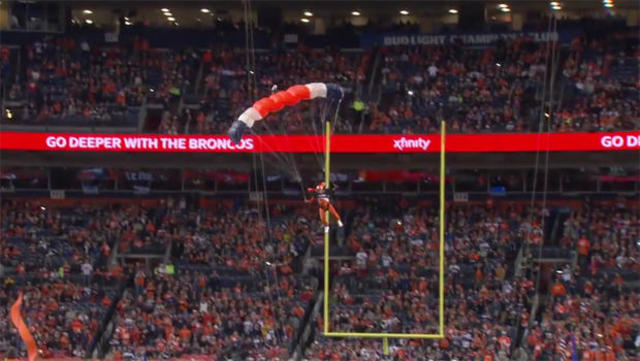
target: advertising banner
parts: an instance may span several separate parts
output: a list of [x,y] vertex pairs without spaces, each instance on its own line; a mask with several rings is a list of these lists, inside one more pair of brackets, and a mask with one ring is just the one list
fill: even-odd
[[409,46],[458,44],[465,46],[487,46],[501,39],[510,40],[525,36],[530,37],[532,41],[536,42],[557,41],[563,44],[569,44],[576,31],[563,30],[559,32],[549,32],[543,31],[488,33],[441,34],[366,34],[361,37],[361,47],[365,48],[375,46]]
[[[225,135],[204,135],[200,136],[182,135],[134,134],[82,134],[15,132],[0,132],[0,150],[90,152],[141,152],[192,153],[269,153],[276,152],[299,153],[320,153],[324,151],[324,138],[319,135],[279,135],[247,136],[239,144],[235,144]],[[565,152],[600,151],[617,151],[640,150],[640,131],[597,133],[542,133],[483,134],[463,135],[454,134],[446,136],[446,152],[453,153],[533,152],[540,151]],[[420,135],[333,135],[331,141],[331,153],[436,153],[440,151],[440,135],[422,134]]]

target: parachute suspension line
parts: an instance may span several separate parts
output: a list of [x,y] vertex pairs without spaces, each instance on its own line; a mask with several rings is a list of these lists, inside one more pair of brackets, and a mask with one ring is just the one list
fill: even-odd
[[[549,166],[550,150],[549,146],[550,142],[551,126],[555,111],[560,108],[560,103],[555,101],[554,93],[556,84],[555,80],[558,71],[560,54],[557,51],[557,42],[551,38],[550,42],[551,50],[551,75],[549,81],[549,96],[548,117],[546,117],[546,131],[545,140],[546,146],[545,151],[544,170],[541,208],[544,212],[547,206],[548,187],[549,175]],[[553,13],[551,14],[552,30],[552,34],[557,33],[557,20]],[[535,288],[538,290],[542,271],[537,273]],[[542,257],[542,245],[540,245],[538,258]],[[541,223],[544,231],[545,222],[543,218]]]
[[[247,93],[249,102],[254,102],[255,76],[255,71],[253,66],[253,62],[251,58],[252,54],[252,47],[250,41],[249,34],[251,26],[250,23],[249,4],[248,0],[243,1],[245,40],[245,70],[247,78]],[[252,153],[252,167],[253,171],[255,192],[258,193],[259,187],[256,156],[255,153]],[[257,203],[258,217],[259,221],[262,222],[261,203],[261,198],[257,196],[256,203]]]
[[[284,152],[285,164],[292,167],[294,171],[294,180],[298,182],[301,192],[306,201],[306,197],[304,187],[302,183],[302,177],[299,171],[293,154],[285,153]],[[253,67],[255,68],[255,52],[254,37],[253,26],[249,33],[251,46]],[[247,0],[248,4],[249,12],[251,12],[251,0]],[[261,162],[264,163],[264,157],[261,152]],[[264,123],[268,130],[267,122]],[[274,154],[278,154],[276,151]],[[288,167],[286,170],[289,171]],[[255,76],[254,79],[255,82]],[[257,83],[256,86],[257,89]]]
[[[247,90],[249,94],[249,99],[252,103],[255,101],[254,96],[257,88],[256,75],[255,48],[253,32],[253,18],[250,0],[244,0],[245,40],[245,52],[247,79]],[[257,198],[258,221],[262,223],[262,205],[264,206],[266,230],[268,242],[272,240],[270,214],[269,209],[267,184],[264,166],[265,166],[263,154],[261,151],[260,156],[260,163],[262,182],[262,188],[261,192],[262,196]],[[267,286],[269,289],[268,296],[272,305],[276,304],[274,297],[272,292],[278,290],[277,263],[273,261],[269,267],[273,266],[273,270],[274,280],[276,284],[272,287],[270,283],[269,273],[265,275]],[[252,161],[255,185],[257,194],[259,189],[258,180],[256,154],[252,152]],[[274,314],[273,317],[274,326],[273,335],[276,347],[279,344],[278,329],[277,325],[279,316]]]
[[[288,172],[293,168],[296,176],[300,176],[297,170],[297,166],[295,161],[292,155],[285,153],[279,154],[281,153],[274,149],[266,142],[262,142],[262,146],[271,151],[270,154],[274,156],[279,164],[279,167]],[[261,123],[265,128],[267,134],[275,134],[274,132],[268,124],[269,123],[265,121]],[[251,131],[255,133],[252,128]]]
[[[302,85],[295,85],[291,86],[286,90],[273,93],[269,96],[264,97],[257,101],[250,107],[245,110],[231,125],[228,131],[229,136],[233,142],[237,143],[241,141],[244,133],[252,130],[255,123],[259,122],[263,124],[265,119],[271,113],[275,113],[288,106],[292,106],[303,100],[310,100],[318,98],[326,98],[332,105],[340,104],[339,100],[343,98],[344,94],[343,90],[338,84],[315,82]],[[291,136],[286,140],[288,141],[295,137]],[[314,140],[320,140],[317,136]],[[272,92],[277,89],[272,88]]]
[[[245,36],[245,52],[247,79],[247,90],[249,94],[249,98],[252,103],[255,101],[255,96],[257,89],[255,53],[255,48],[253,30],[253,20],[251,4],[251,0],[243,0],[244,8]],[[262,183],[262,198],[257,199],[259,217],[261,217],[261,206],[264,206],[267,230],[267,237],[271,241],[271,226],[268,202],[266,174],[265,176],[263,155],[260,152],[260,156]],[[256,187],[256,192],[258,192],[257,169],[256,154],[252,153],[254,175]]]
[[[249,0],[244,0],[243,3],[244,27],[245,33],[245,67],[247,86],[246,86],[249,102],[254,102],[254,97],[256,85],[255,78],[255,71],[254,67],[255,63],[253,57],[254,53],[252,44],[250,39],[251,25],[251,15],[249,12]],[[258,194],[259,188],[256,155],[252,152],[252,161],[255,191]],[[256,201],[257,205],[259,221],[262,222],[261,203],[262,198],[257,197]]]
[[[250,0],[244,0],[243,2],[245,34],[245,69],[247,76],[247,91],[249,95],[249,99],[252,104],[255,100],[255,95],[258,88],[255,74],[256,70],[254,37],[253,30],[253,26],[252,9]],[[279,162],[289,165],[289,162],[276,152],[271,152]],[[267,129],[267,132],[272,133],[266,122],[262,122]],[[263,142],[263,146],[268,144]]]
[[[294,155],[287,153],[283,153],[280,156],[277,151],[274,150],[272,153],[285,167],[283,167],[286,172],[290,175],[289,173],[293,168],[293,178],[298,181],[302,195],[306,199],[304,187],[302,183],[302,177],[295,160]],[[261,123],[266,129],[268,134],[274,134],[266,121]],[[285,139],[289,140],[288,136],[285,136]],[[274,148],[269,148],[272,150]]]
[[[255,74],[256,69],[255,52],[255,47],[253,27],[252,7],[251,0],[245,0],[245,39],[247,44],[247,62],[250,68],[248,74],[253,83],[252,82],[253,87],[252,91],[254,92],[258,89]],[[302,177],[299,171],[293,155],[286,153],[280,154],[276,151],[272,152],[272,153],[279,163],[285,164],[285,171],[288,173],[291,168],[294,172],[293,177],[299,183],[302,195],[306,198],[304,191],[304,187],[302,183]],[[265,193],[266,198],[266,178],[264,174],[264,155],[260,152],[260,159],[262,167],[263,178]],[[267,133],[274,134],[266,121],[262,123],[266,129]],[[252,103],[254,100],[252,92]],[[267,208],[267,217],[269,217],[268,212]]]
[[[542,196],[540,218],[541,241],[537,248],[537,258],[541,259],[544,242],[546,204],[548,189],[549,161],[550,150],[549,149],[549,141],[553,111],[555,77],[557,72],[558,64],[558,60],[556,56],[556,42],[550,36],[546,43],[544,77],[538,127],[537,145],[534,172],[534,176],[531,200],[530,226],[533,227],[533,222],[538,178],[541,166],[540,161],[542,142],[545,147],[544,170],[543,179]],[[556,33],[557,29],[557,20],[554,15],[550,12],[548,27],[548,34]],[[542,271],[539,266],[536,274],[535,287],[536,293],[539,289]],[[529,233],[529,242],[531,239],[531,230]],[[532,248],[530,244],[528,248]]]

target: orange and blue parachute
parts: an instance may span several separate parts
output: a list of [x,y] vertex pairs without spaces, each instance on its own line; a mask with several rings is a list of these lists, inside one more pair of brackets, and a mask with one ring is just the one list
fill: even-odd
[[291,106],[296,104],[303,100],[309,100],[317,98],[325,98],[329,101],[338,101],[342,99],[344,95],[343,89],[338,84],[322,83],[311,83],[303,85],[295,85],[290,87],[284,91],[277,92],[268,97],[265,97],[257,101],[249,108],[244,111],[233,123],[228,132],[229,136],[234,143],[239,143],[242,138],[245,131],[253,127],[254,123],[263,119],[270,113],[279,111],[286,106]]

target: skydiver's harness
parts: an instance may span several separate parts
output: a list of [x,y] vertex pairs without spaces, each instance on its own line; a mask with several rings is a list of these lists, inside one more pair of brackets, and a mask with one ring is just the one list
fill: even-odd
[[316,191],[315,190],[316,198],[321,199],[325,199],[328,201],[330,198],[329,194],[326,189],[322,189],[324,190]]
[[313,191],[314,195],[317,200],[319,206],[324,210],[328,210],[328,207],[330,203],[330,195],[328,190],[326,189],[318,190],[314,189]]

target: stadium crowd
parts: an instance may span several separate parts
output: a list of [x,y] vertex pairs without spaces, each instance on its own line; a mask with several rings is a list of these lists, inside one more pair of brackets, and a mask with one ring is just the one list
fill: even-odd
[[[213,55],[208,51],[203,54],[203,63],[206,69],[204,77],[204,86],[200,112],[194,118],[196,131],[200,133],[225,133],[228,127],[227,120],[236,117],[250,105],[250,101],[267,95],[274,86],[280,86],[282,91],[288,86],[313,82],[332,82],[344,84],[350,87],[361,86],[371,61],[370,51],[348,53],[334,50],[317,50],[300,47],[294,51],[262,53],[256,54],[256,70],[250,74],[255,87],[253,93],[247,92],[244,54],[240,54],[231,50],[224,51]],[[298,107],[286,109],[270,117],[266,130],[281,133],[291,133],[312,132],[314,124],[303,120],[317,118],[322,110],[318,104],[301,103]]]
[[[347,97],[341,109],[341,121],[336,131],[346,133],[417,133],[437,131],[441,119],[447,119],[451,133],[538,131],[539,119],[549,119],[544,129],[561,132],[622,130],[637,129],[640,121],[635,110],[638,106],[638,34],[632,30],[619,30],[606,35],[577,34],[567,47],[554,47],[555,61],[546,61],[551,48],[526,36],[510,40],[501,40],[482,49],[470,48],[454,44],[442,46],[383,47],[353,51],[334,49],[308,49],[302,45],[290,50],[268,50],[255,52],[255,64],[246,65],[246,54],[221,44],[205,50],[151,49],[145,39],[136,39],[133,44],[99,45],[70,37],[50,38],[19,49],[26,61],[18,66],[5,98],[23,105],[14,108],[12,122],[35,122],[39,124],[118,125],[138,126],[140,106],[151,104],[160,105],[161,113],[147,112],[143,129],[148,132],[218,134],[226,132],[229,122],[259,97],[266,96],[278,85],[280,90],[293,84],[316,81],[336,82],[347,88]],[[322,102],[310,102],[269,116],[262,132],[293,133],[319,133],[316,122],[306,120],[324,117]],[[554,91],[557,96],[550,110],[538,111],[543,89],[549,76],[545,63],[556,69]]]
[[[324,240],[316,208],[272,199],[269,207],[237,199],[94,199],[38,200],[3,194],[0,207],[0,357],[24,356],[24,344],[10,320],[9,306],[23,293],[23,315],[38,344],[40,358],[89,358],[97,354],[114,359],[182,359],[288,361],[296,352],[305,361],[574,361],[640,361],[640,203],[632,197],[606,201],[570,196],[565,219],[557,204],[545,209],[510,199],[469,204],[453,202],[446,209],[444,285],[439,284],[440,251],[438,210],[429,201],[385,195],[355,201],[341,211],[346,226],[333,234],[329,317],[318,311],[323,280],[318,250]],[[536,132],[543,119],[544,130],[563,132],[640,130],[640,89],[637,27],[598,32],[586,27],[567,44],[550,46],[527,36],[499,40],[484,47],[468,47],[456,42],[445,45],[378,46],[364,49],[310,48],[300,42],[296,47],[273,40],[273,47],[249,52],[213,41],[201,49],[152,48],[148,39],[139,36],[125,42],[90,41],[78,32],[30,36],[22,45],[0,46],[1,125],[104,127],[106,132],[121,126],[153,134],[221,134],[252,101],[294,84],[318,81],[339,83],[347,90],[336,127],[337,133],[436,133],[444,118],[451,133]],[[332,116],[320,100],[285,109],[259,123],[258,133],[322,133],[321,119]],[[439,333],[439,286],[444,287],[444,337],[437,340],[392,340],[385,356],[379,340],[323,338],[324,315],[335,332]],[[327,30],[347,37],[383,28],[372,23],[356,30],[351,26]],[[219,21],[216,37],[236,35],[241,27]],[[420,26],[410,23],[384,30],[417,33]],[[533,259],[549,246],[554,264]],[[293,30],[306,27],[288,23]]]
[[149,356],[172,356],[207,353],[217,360],[227,357],[246,358],[266,355],[270,359],[285,359],[295,333],[300,326],[314,293],[313,283],[294,274],[295,265],[308,247],[310,234],[307,210],[284,206],[273,207],[269,221],[274,227],[267,231],[267,220],[254,209],[225,202],[210,209],[170,211],[169,223],[181,228],[182,235],[174,244],[174,255],[178,270],[175,278],[166,274],[150,274],[141,270],[137,271],[134,279],[135,289],[127,292],[119,305],[118,325],[111,343],[116,359],[123,355],[144,353]]
[[21,104],[12,114],[13,122],[24,122],[40,125],[55,125],[59,123],[81,126],[138,124],[137,113],[142,103],[158,103],[169,106],[174,96],[193,84],[198,66],[194,51],[166,51],[159,49],[150,49],[147,41],[140,39],[131,44],[95,44],[69,36],[45,38],[16,50],[20,52],[22,61],[9,79],[11,87],[6,96],[8,101]]
[[[112,249],[118,221],[125,218],[124,214],[98,206],[48,208],[34,201],[2,201],[0,240],[0,258],[2,285],[0,296],[3,305],[11,305],[15,300],[19,292],[24,294],[24,313],[44,358],[59,357],[84,357],[106,315],[106,311],[115,299],[117,283],[121,276],[120,267],[107,268],[107,261]],[[4,352],[21,344],[16,330],[9,322],[9,307],[2,307],[2,325],[0,332],[0,352]]]
[[125,210],[107,210],[103,207],[89,205],[51,209],[36,202],[6,201],[2,203],[0,238],[4,241],[0,245],[0,261],[6,267],[13,267],[19,276],[37,276],[43,278],[63,278],[68,275],[81,275],[90,277],[99,271],[103,271],[116,239],[120,235],[121,227],[128,222],[129,213]]
[[[17,297],[18,292],[23,293],[24,297],[23,313],[28,321],[29,327],[37,343],[42,358],[65,357],[88,357],[87,350],[93,341],[100,325],[105,319],[106,311],[113,301],[115,294],[115,290],[96,284],[87,285],[75,279],[50,278],[46,279],[35,277],[28,278],[22,282],[15,283],[10,276],[4,280],[4,287],[0,293],[0,297],[3,301],[3,305],[10,305]],[[3,307],[0,313],[2,317],[0,335],[1,353],[14,347],[20,347],[22,341],[19,337],[18,333],[9,320],[9,307]]]
[[[0,298],[10,304],[20,289],[25,295],[24,314],[45,356],[85,356],[92,342],[100,338],[105,315],[114,306],[113,334],[108,337],[109,356],[117,359],[135,357],[173,357],[206,353],[220,359],[286,360],[306,322],[314,326],[315,334],[302,358],[309,360],[385,360],[378,341],[328,339],[321,336],[322,314],[310,318],[320,282],[311,271],[307,277],[301,262],[309,245],[321,244],[320,227],[312,207],[272,204],[269,220],[239,202],[221,202],[201,208],[187,202],[160,201],[154,206],[125,202],[126,206],[98,205],[75,207],[45,207],[29,201],[3,200],[1,244],[3,271]],[[539,227],[535,209],[516,203],[453,205],[446,212],[445,339],[390,342],[391,358],[399,360],[549,360],[557,356],[570,357],[573,340],[583,360],[598,360],[601,354],[613,360],[631,360],[639,345],[637,273],[639,269],[637,240],[639,227],[637,203],[622,201],[612,205],[585,203],[564,219],[559,246],[577,252],[575,269],[569,261],[550,289],[550,295],[539,294],[545,303],[536,319],[528,319],[535,293],[536,273],[516,274],[518,250],[524,245],[538,246],[531,236]],[[337,331],[368,332],[438,332],[438,218],[433,206],[399,198],[360,201],[353,209],[345,209],[344,247],[337,246],[343,258],[332,269],[330,329]],[[165,249],[171,245],[170,263],[175,265],[174,271],[137,265],[107,268],[104,250],[111,249],[135,255],[134,240],[128,247],[121,246],[129,232],[136,239],[147,237],[162,239],[155,245]],[[67,262],[30,263],[24,253],[62,254]],[[0,333],[0,353],[20,344],[12,326]],[[127,286],[121,296],[101,278],[126,280]],[[96,270],[88,278],[84,261]],[[2,322],[9,326],[5,307]],[[146,253],[154,248],[138,248]]]
[[569,358],[573,344],[583,360],[625,360],[624,356],[633,356],[629,351],[640,346],[640,288],[637,282],[640,275],[640,248],[638,244],[640,233],[640,220],[637,206],[629,206],[623,201],[613,205],[576,209],[565,222],[562,242],[565,247],[573,247],[577,252],[578,262],[575,270],[567,269],[560,274],[551,289],[552,299],[542,320],[528,336],[527,342],[536,360],[548,360],[555,356]]
[[165,274],[149,275],[139,270],[135,280],[135,290],[128,290],[118,305],[117,327],[110,342],[114,358],[118,359],[128,355],[145,355],[149,357],[174,357],[186,354],[206,354],[214,360],[257,358],[261,356],[271,359],[286,359],[289,346],[301,322],[313,292],[304,289],[309,282],[293,276],[282,276],[269,283],[268,278],[232,285],[233,278],[213,276],[200,272],[179,272],[174,276]]
[[[216,209],[195,211],[188,213],[184,213],[171,222],[182,224],[191,222],[192,226],[187,236],[175,247],[180,256],[180,264],[194,264],[223,265],[228,268],[246,272],[262,270],[267,262],[278,265],[279,272],[289,275],[293,272],[288,265],[304,253],[312,238],[317,238],[317,233],[311,230],[319,228],[311,209],[282,206],[273,207],[268,220],[254,208],[244,207],[233,209],[233,205],[219,205]],[[272,226],[271,230],[267,226],[267,220]]]
[[[265,220],[254,210],[229,202],[210,210],[187,207],[186,202],[169,199],[151,206],[133,203],[71,207],[50,207],[27,201],[3,201],[2,228],[0,247],[3,283],[1,295],[7,304],[16,298],[19,289],[25,294],[25,315],[44,356],[86,357],[104,315],[113,302],[115,290],[101,283],[133,277],[133,289],[127,290],[118,304],[118,327],[111,343],[116,358],[143,353],[149,356],[169,355],[176,356],[187,353],[219,352],[221,357],[251,348],[253,357],[265,353],[283,359],[314,293],[313,281],[294,275],[295,262],[303,255],[311,236],[309,228],[318,222],[310,220],[308,208],[297,209],[283,205],[274,207],[270,215],[275,226],[268,234]],[[175,244],[175,260],[179,269],[177,276],[151,273],[142,266],[116,265],[107,268],[107,260],[113,247],[122,254],[163,254],[170,244]],[[1,352],[19,343],[17,334],[6,318],[6,326],[0,337]],[[149,319],[158,320],[152,329],[142,327]],[[184,341],[186,328],[194,335],[192,340]],[[223,333],[229,337],[224,345],[217,341]],[[44,263],[41,254],[47,255]]]
[[[445,247],[447,263],[445,294],[447,335],[441,342],[423,341],[400,342],[390,347],[392,356],[402,360],[445,359],[482,359],[493,356],[497,360],[507,360],[511,355],[511,342],[517,335],[517,328],[527,316],[533,294],[533,285],[530,281],[513,277],[515,256],[527,230],[523,225],[529,221],[526,207],[507,207],[500,209],[467,206],[450,208],[446,215],[448,232]],[[352,332],[438,333],[438,211],[428,206],[409,206],[407,199],[386,204],[378,202],[360,210],[351,222],[352,232],[348,239],[347,248],[354,260],[342,263],[336,271],[332,292],[333,302],[331,326],[332,331]],[[320,340],[311,345],[307,351],[307,360],[345,359],[383,360],[379,343],[359,340],[353,342]]]
[[[536,43],[530,36],[499,42],[482,50],[453,46],[393,47],[382,49],[385,58],[382,70],[383,100],[373,108],[369,131],[374,132],[436,132],[440,119],[447,119],[452,132],[464,133],[483,132],[521,132],[538,130],[538,121],[543,115],[550,121],[543,129],[553,131],[604,131],[639,128],[638,114],[633,111],[638,104],[638,76],[628,69],[637,66],[638,43],[637,32],[626,30],[599,37],[576,35],[568,50],[561,48],[554,50],[560,54],[555,62],[547,61],[550,49],[546,43]],[[559,98],[554,100],[552,115],[540,113],[541,89],[546,86],[547,68],[545,64],[553,65],[554,69],[562,69],[562,75],[554,76],[558,84],[554,89]]]

